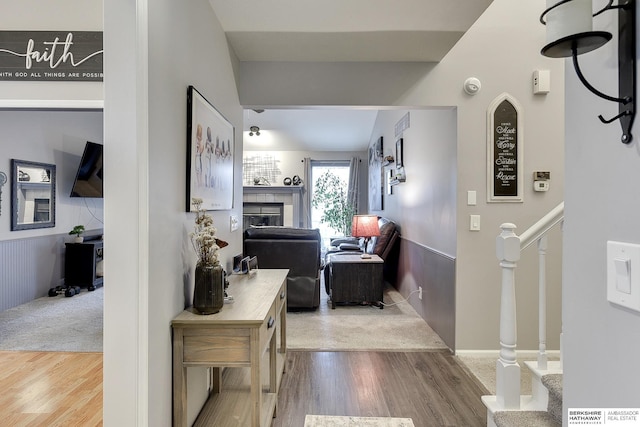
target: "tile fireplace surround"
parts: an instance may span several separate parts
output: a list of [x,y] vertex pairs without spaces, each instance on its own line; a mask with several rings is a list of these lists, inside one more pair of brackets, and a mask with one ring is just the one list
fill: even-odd
[[283,226],[302,227],[302,186],[271,186],[259,185],[257,186],[243,186],[243,202],[260,203],[271,203],[275,202],[284,204],[283,211],[284,215]]

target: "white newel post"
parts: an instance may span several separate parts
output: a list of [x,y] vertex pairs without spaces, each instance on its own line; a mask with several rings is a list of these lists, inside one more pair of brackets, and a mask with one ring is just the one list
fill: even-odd
[[547,370],[546,336],[546,261],[547,239],[546,235],[538,240],[539,272],[539,342],[538,365],[538,369]]
[[520,409],[520,368],[516,358],[517,327],[516,316],[515,277],[516,262],[520,259],[520,239],[515,233],[516,226],[511,223],[505,223],[501,225],[502,233],[496,238],[496,254],[500,262],[502,273],[501,307],[500,316],[500,354],[496,367],[496,397],[498,405],[504,409]]

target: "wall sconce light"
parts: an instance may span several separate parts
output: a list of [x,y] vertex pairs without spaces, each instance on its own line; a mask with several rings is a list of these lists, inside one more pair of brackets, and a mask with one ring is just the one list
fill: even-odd
[[[602,115],[598,116],[601,122],[607,124],[619,119],[621,124],[623,134],[620,141],[628,145],[632,140],[631,130],[636,112],[636,87],[635,0],[620,0],[619,4],[613,6],[613,0],[609,0],[604,8],[592,15],[593,8],[591,0],[560,0],[553,4],[554,0],[547,0],[547,5],[554,4],[544,11],[540,17],[540,22],[547,26],[547,45],[543,47],[541,51],[542,55],[553,58],[563,58],[572,57],[575,70],[578,77],[585,87],[597,96],[610,101],[619,103],[619,114],[610,119],[605,119]],[[592,18],[606,11],[618,9],[618,76],[619,96],[615,97],[604,94],[591,85],[584,76],[578,64],[578,55],[592,51],[606,44],[612,37],[611,33],[603,31],[592,31]]]
[[251,126],[250,129],[249,136],[253,136],[255,132],[255,134],[256,136],[260,136],[260,128],[257,126]]

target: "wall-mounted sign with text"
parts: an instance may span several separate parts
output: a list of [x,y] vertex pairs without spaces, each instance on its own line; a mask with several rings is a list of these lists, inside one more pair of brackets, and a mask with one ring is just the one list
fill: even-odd
[[0,81],[103,81],[103,32],[94,31],[0,31]]
[[487,160],[488,164],[488,202],[523,202],[523,182],[522,169],[523,161],[522,124],[521,109],[517,101],[512,97],[505,93],[496,98],[491,104],[488,110],[487,138],[488,148]]

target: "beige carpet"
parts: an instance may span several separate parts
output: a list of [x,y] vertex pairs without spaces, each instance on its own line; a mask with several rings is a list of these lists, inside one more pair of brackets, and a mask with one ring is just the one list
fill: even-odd
[[[398,303],[394,305],[385,306],[382,310],[374,306],[351,305],[339,305],[333,310],[322,287],[320,307],[315,311],[287,312],[287,347],[291,350],[363,351],[417,351],[444,350],[449,349],[441,339],[402,297],[394,288],[386,287],[384,295],[385,304]],[[416,293],[411,298],[418,298]]]
[[305,422],[304,427],[415,427],[411,418],[392,418],[370,417],[329,416],[311,415],[307,415],[305,418]]
[[103,352],[103,309],[104,287],[91,292],[83,289],[80,294],[70,297],[60,295],[53,297],[45,296],[15,307],[0,312],[0,350],[20,351]]
[[[488,356],[482,355],[458,355],[458,359],[466,366],[487,389],[493,396],[496,392],[496,366],[498,355],[492,355]],[[531,384],[531,371],[525,366],[524,361],[528,361],[535,360],[535,357],[518,357],[517,360],[521,368],[521,395],[530,395],[532,387]],[[555,355],[548,355],[548,361],[556,361],[560,358]]]

